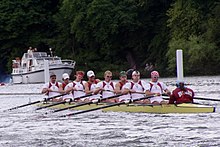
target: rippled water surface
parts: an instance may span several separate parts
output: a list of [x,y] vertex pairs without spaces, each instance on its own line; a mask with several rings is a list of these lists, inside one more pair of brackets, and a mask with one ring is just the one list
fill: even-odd
[[[53,147],[68,146],[151,146],[220,146],[220,109],[219,111],[220,102],[208,101],[195,101],[205,104],[213,105],[217,108],[215,113],[201,114],[155,114],[135,113],[101,112],[100,110],[79,115],[67,118],[58,118],[59,115],[68,113],[71,111],[65,111],[53,114],[43,115],[44,113],[49,111],[49,108],[35,112],[36,106],[32,106],[26,107],[12,111],[3,111],[9,108],[38,100],[42,100],[44,96],[39,94],[42,85],[40,84],[35,85],[30,84],[26,85],[9,85],[0,87],[0,118],[0,146],[6,147],[29,146],[53,146]],[[220,76],[216,76],[214,77],[189,77],[185,78],[188,87],[192,88],[195,92],[197,96],[220,99]],[[175,79],[173,78],[165,78],[160,80],[168,84],[170,90],[174,89]],[[16,93],[25,93],[25,95],[13,95]],[[8,94],[12,92],[12,96]]]

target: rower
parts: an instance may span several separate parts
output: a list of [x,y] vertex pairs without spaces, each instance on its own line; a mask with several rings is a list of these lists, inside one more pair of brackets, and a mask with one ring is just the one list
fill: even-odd
[[[69,81],[70,78],[68,74],[66,73],[65,72],[62,76],[63,83],[61,83],[59,91],[62,93],[65,93],[68,88],[67,86],[70,82]],[[63,98],[63,100],[69,99],[73,99],[73,94],[69,92],[69,93],[65,95],[61,98]]]
[[[86,82],[82,80],[84,76],[84,72],[82,71],[76,71],[76,74],[75,75],[76,79],[72,82],[67,85],[67,88],[66,93],[72,92],[73,96],[73,98],[77,98],[85,95],[85,84]],[[80,101],[82,101],[85,99],[80,99]]]
[[125,71],[121,71],[119,75],[120,80],[117,84],[116,82],[115,90],[116,94],[125,94],[119,97],[118,98],[118,102],[126,101],[131,99],[131,97],[130,93],[126,92],[125,92],[124,88],[125,90],[125,85],[128,81],[127,80],[127,73]]
[[170,94],[169,104],[173,104],[176,103],[174,104],[187,103],[193,103],[194,93],[194,91],[192,89],[185,87],[184,81],[182,81],[178,80],[176,84],[177,88],[174,90],[173,91],[171,96]]
[[[50,82],[44,84],[43,87],[42,92],[40,93],[48,95],[48,97],[53,97],[59,95],[60,95],[59,87],[61,84],[61,83],[56,81],[56,74],[53,72],[51,72],[50,75]],[[57,98],[53,100],[58,101],[61,100],[59,99],[61,98]]]
[[160,82],[158,81],[159,77],[159,72],[157,71],[152,71],[151,74],[151,80],[147,85],[146,91],[146,95],[157,95],[155,96],[151,98],[150,97],[150,102],[153,104],[167,104],[167,102],[163,100],[162,95],[163,91],[164,92],[168,95],[170,95],[171,94],[166,85],[162,82]]
[[[100,93],[102,96],[102,98],[110,97],[115,95],[115,84],[112,80],[111,82],[112,76],[112,72],[108,70],[106,72],[105,70],[104,77],[104,81],[99,82],[96,87],[96,91],[95,89],[94,94],[96,94]],[[116,99],[109,99],[107,100],[105,101],[107,102],[116,102]]]
[[101,95],[99,94],[94,95],[94,91],[95,91],[97,83],[101,81],[100,80],[95,78],[95,73],[91,70],[90,69],[87,73],[87,76],[88,80],[85,84],[85,92],[88,96],[88,94],[93,94],[93,95],[88,98],[85,99],[85,101],[90,101],[101,97]]
[[[145,96],[145,92],[144,92],[146,88],[145,89],[146,84],[147,83],[141,80],[140,79],[140,72],[138,71],[133,71],[132,74],[132,81],[125,84],[124,91],[125,91],[124,94],[130,93],[131,95],[131,99],[137,99]],[[150,103],[148,99],[143,99],[145,100],[138,101],[135,103]]]

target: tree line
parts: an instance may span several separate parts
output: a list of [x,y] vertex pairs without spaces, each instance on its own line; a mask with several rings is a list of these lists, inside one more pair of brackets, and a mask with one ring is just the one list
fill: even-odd
[[0,57],[1,63],[0,68],[9,73],[11,72],[11,60],[16,57],[21,57],[27,50],[29,46],[36,47],[40,51],[44,51],[49,52],[48,48],[53,48],[56,55],[75,60],[77,63],[76,69],[85,70],[95,70],[101,77],[104,70],[110,70],[117,74],[120,70],[137,69],[146,75],[152,70],[157,70],[161,72],[163,76],[176,76],[175,50],[179,49],[183,49],[184,57],[184,71],[185,75],[211,75],[220,74],[220,39],[220,2],[217,0],[156,0],[75,0],[16,0],[0,0]]

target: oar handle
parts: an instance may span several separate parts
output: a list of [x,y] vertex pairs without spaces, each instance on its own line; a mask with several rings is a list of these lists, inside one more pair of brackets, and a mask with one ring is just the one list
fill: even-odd
[[44,101],[48,101],[58,97],[60,97],[68,94],[66,93],[58,95],[52,97],[46,98],[44,98]]
[[114,91],[110,90],[103,90],[105,91],[115,93]]
[[83,98],[88,97],[94,95],[92,94],[93,93],[89,94],[75,98],[72,99],[75,101],[76,101]]

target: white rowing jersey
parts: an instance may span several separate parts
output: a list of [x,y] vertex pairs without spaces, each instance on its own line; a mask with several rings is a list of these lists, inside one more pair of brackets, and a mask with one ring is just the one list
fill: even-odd
[[48,93],[48,97],[53,97],[61,94],[57,91],[59,91],[59,85],[62,83],[58,82],[54,83],[48,82],[49,83],[45,83],[43,86],[43,90],[44,88],[48,88],[52,90],[53,91]]
[[167,89],[167,86],[162,82],[154,82],[150,81],[147,85],[145,90],[148,90],[153,93],[160,93],[161,95],[162,96],[157,96],[150,98],[151,103],[155,101],[159,102],[159,104],[162,100],[163,101],[162,95],[163,91]]
[[[141,98],[145,96],[144,94],[145,90],[147,84],[145,84],[147,83],[141,80],[137,81],[139,82],[133,82],[133,81],[126,83],[124,88],[136,91],[137,93],[131,93],[131,98],[134,99]],[[141,93],[138,93],[139,91]],[[142,92],[143,94],[141,94]]]
[[111,82],[102,81],[100,82],[96,85],[96,88],[104,88],[105,91],[102,91],[102,98],[110,97],[116,95],[114,94],[115,84],[116,86],[115,82],[109,81]]
[[[130,93],[126,94],[125,94],[119,97],[119,101],[124,101],[132,99],[131,98],[131,97]],[[125,87],[126,83],[125,83],[121,88],[120,90],[123,92],[125,90],[126,86]],[[127,81],[127,83],[128,83],[128,82]],[[120,84],[121,84],[121,83],[120,82]]]
[[[73,99],[73,95],[72,92],[69,92],[69,93],[63,96],[62,98],[65,99],[69,99],[69,98]],[[67,85],[69,84],[65,85],[65,83],[62,83],[63,88],[64,92],[65,90],[66,92],[69,87]]]
[[[89,90],[94,92],[97,87],[97,83],[93,83],[87,82],[88,84]],[[93,95],[89,97],[89,100],[97,99],[101,97],[101,94],[97,93],[99,94],[94,95],[93,93]]]
[[66,89],[70,88],[74,88],[75,86],[76,90],[74,90],[72,94],[73,94],[73,98],[77,98],[85,95],[85,89],[84,84],[87,82],[83,81],[82,81],[78,82],[74,81],[70,83],[66,86],[69,87]]

